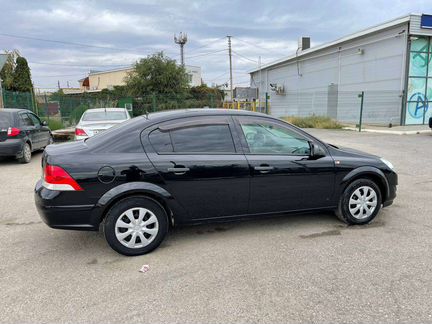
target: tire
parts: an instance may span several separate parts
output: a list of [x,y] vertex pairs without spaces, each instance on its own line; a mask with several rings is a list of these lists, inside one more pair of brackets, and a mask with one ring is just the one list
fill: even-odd
[[18,158],[18,161],[21,163],[29,163],[31,160],[31,154],[32,156],[31,148],[29,144],[30,143],[25,143],[23,147],[22,156]]
[[[142,196],[133,196],[121,200],[111,207],[106,216],[103,226],[105,237],[110,247],[119,253],[128,256],[135,256],[145,254],[151,252],[159,246],[165,237],[168,231],[168,217],[163,207],[153,199]],[[138,223],[140,217],[142,221]]]
[[373,220],[379,212],[381,208],[382,198],[381,192],[376,183],[368,179],[358,179],[349,184],[345,189],[340,199],[339,205],[336,214],[340,220],[350,225],[360,225],[367,224]]

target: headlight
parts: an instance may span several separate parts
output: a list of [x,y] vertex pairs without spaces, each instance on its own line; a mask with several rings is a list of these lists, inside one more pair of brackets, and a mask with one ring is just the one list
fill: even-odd
[[381,161],[385,164],[391,169],[395,169],[394,168],[393,164],[389,161],[383,158],[380,158]]

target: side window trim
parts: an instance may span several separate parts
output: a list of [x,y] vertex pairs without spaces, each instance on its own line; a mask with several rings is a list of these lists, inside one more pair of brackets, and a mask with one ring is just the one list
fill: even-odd
[[243,116],[235,116],[236,121],[235,123],[237,132],[238,132],[241,139],[242,147],[244,151],[244,154],[251,155],[262,155],[260,156],[270,155],[285,156],[296,157],[309,156],[305,154],[301,155],[285,153],[261,153],[251,152],[249,145],[247,141],[241,125],[246,122],[261,122],[269,124],[274,124],[282,128],[285,128],[294,133],[303,139],[309,142],[313,140],[297,131],[288,125],[286,125],[281,122],[276,121],[268,118],[252,117],[248,116],[247,117]]

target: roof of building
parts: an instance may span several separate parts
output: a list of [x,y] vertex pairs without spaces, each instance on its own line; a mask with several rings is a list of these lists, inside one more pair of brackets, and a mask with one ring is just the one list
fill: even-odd
[[328,42],[315,47],[310,48],[302,51],[297,54],[295,53],[291,55],[264,65],[259,68],[255,68],[248,73],[253,73],[261,70],[267,68],[283,63],[285,63],[291,60],[322,50],[332,46],[352,40],[366,35],[390,28],[410,21],[411,16],[420,16],[420,14],[411,14],[396,18],[391,20],[368,28],[362,30],[335,40],[335,41]]

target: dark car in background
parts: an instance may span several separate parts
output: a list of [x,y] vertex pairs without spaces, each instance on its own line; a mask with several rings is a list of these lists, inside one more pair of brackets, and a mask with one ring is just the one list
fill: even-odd
[[25,109],[12,109],[6,108],[4,109],[0,109],[0,157],[16,157],[20,163],[29,163],[31,159],[32,153],[34,151],[43,149],[52,142],[52,137],[51,132],[46,123],[41,121],[39,117],[30,111]]
[[163,240],[170,225],[223,221],[295,212],[334,210],[341,220],[349,224],[366,224],[373,220],[381,208],[391,204],[396,196],[397,176],[390,162],[376,156],[327,144],[293,125],[267,115],[243,111],[216,109],[197,109],[155,113],[132,119],[85,140],[48,147],[42,157],[43,177],[36,183],[35,194],[36,206],[43,220],[51,227],[60,229],[97,230],[102,222],[106,239],[113,249],[125,255],[139,255],[155,249]]

